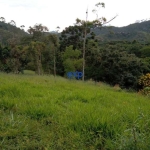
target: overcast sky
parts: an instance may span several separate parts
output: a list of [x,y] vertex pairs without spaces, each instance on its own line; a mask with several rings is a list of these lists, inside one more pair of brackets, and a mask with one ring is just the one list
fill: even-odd
[[137,20],[148,19],[150,18],[150,14],[149,10],[150,6],[150,0],[100,0],[102,1],[96,0],[0,0],[0,17],[4,17],[6,20],[6,22],[10,22],[10,20],[14,20],[15,21],[17,26],[25,25],[25,29],[28,29],[29,26],[33,26],[37,23],[41,23],[49,28],[50,31],[54,31],[57,26],[60,26],[61,30],[68,26],[73,24],[74,23],[76,18],[85,19],[85,13],[88,6],[88,20],[91,20],[96,18],[95,14],[91,12],[95,8],[95,4],[99,2],[104,2],[105,4],[105,9],[103,9],[103,8],[99,10],[99,17],[103,16],[107,18],[107,20],[111,19],[112,18],[118,13],[118,17],[110,23],[111,25],[120,27],[121,26],[125,26],[133,23]]

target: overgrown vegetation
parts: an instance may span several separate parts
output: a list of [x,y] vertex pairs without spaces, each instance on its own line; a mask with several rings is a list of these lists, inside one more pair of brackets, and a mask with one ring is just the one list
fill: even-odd
[[0,149],[51,149],[55,150],[62,149],[81,149],[85,150],[106,149],[114,150],[112,149],[129,150],[134,149],[149,150],[150,129],[150,125],[149,114],[150,116],[149,101],[147,98],[137,94],[131,93],[127,93],[119,89],[112,88],[101,83],[87,82],[83,83],[75,80],[67,80],[60,77],[55,78],[52,76],[38,76],[25,71],[25,75],[17,75],[0,73],[0,120],[1,118],[0,127]]
[[[67,27],[60,33],[54,34],[49,33],[47,27],[41,24],[37,24],[29,28],[27,33],[23,31],[24,24],[19,28],[16,27],[16,23],[12,19],[10,23],[5,23],[5,17],[0,18],[0,100],[0,149],[22,149],[57,150],[61,149],[68,150],[74,150],[78,149],[87,150],[150,150],[150,121],[149,117],[150,113],[149,104],[150,82],[150,54],[149,21],[137,24],[122,28],[123,32],[116,28],[102,27],[102,24],[107,22],[104,17],[98,18],[98,13],[95,9],[97,19],[91,22],[87,20],[76,19],[75,25]],[[66,72],[74,72],[77,71],[82,72],[84,82],[73,80],[68,80],[58,76],[66,76]],[[128,93],[122,90],[131,91],[140,91],[137,93]],[[100,6],[105,7],[104,3],[97,3],[96,7]],[[141,32],[142,24],[146,27]],[[106,34],[104,29],[108,29]],[[114,33],[110,30],[113,29]],[[106,85],[106,83],[112,86]]]
[[140,77],[139,82],[139,86],[140,84],[142,88],[143,89],[139,92],[145,95],[150,96],[150,73],[147,73],[147,74]]
[[[83,57],[82,58],[83,52],[83,29],[82,25],[77,25],[70,27],[66,28],[60,35],[59,40],[56,34],[51,34],[46,31],[48,31],[47,27],[37,23],[34,27],[30,27],[28,31],[30,35],[25,36],[19,40],[21,42],[17,43],[15,35],[11,40],[8,40],[12,42],[5,44],[1,42],[0,51],[0,70],[7,73],[12,72],[17,74],[21,72],[25,69],[29,69],[34,71],[40,75],[45,74],[49,74],[65,76],[67,71],[75,71],[77,70],[82,71]],[[90,24],[88,21],[89,25],[87,31],[86,45],[85,64],[85,80],[91,79],[108,83],[113,86],[119,84],[121,88],[139,90],[138,78],[142,75],[150,72],[150,54],[149,56],[150,45],[147,41],[145,44],[135,40],[131,42],[127,41],[116,41],[104,42],[100,41],[90,29]],[[14,26],[11,28],[15,28]]]

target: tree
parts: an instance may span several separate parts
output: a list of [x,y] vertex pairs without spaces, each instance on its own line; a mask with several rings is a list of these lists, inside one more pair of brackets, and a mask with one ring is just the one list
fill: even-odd
[[42,52],[43,52],[45,48],[45,44],[42,42],[37,42],[39,41],[35,42],[31,42],[30,46],[32,54],[33,54],[35,64],[37,73],[39,74],[37,75],[41,75],[42,73]]
[[15,74],[19,74],[17,73],[21,72],[23,73],[23,71],[29,61],[28,60],[27,52],[28,52],[25,48],[25,47],[17,45],[13,47],[4,47],[0,46],[0,70],[9,73],[7,72],[11,72],[11,71],[15,73]]
[[137,57],[133,54],[129,54],[125,51],[122,51],[110,49],[106,49],[102,50],[100,49],[96,52],[95,50],[95,54],[91,55],[90,59],[87,59],[87,64],[91,64],[86,68],[86,70],[88,73],[88,78],[92,78],[91,77],[96,81],[102,81],[114,86],[115,84],[119,84],[122,88],[130,88],[137,89],[138,81],[139,76],[140,76],[143,74],[144,66],[143,62]]
[[142,59],[143,58],[150,57],[150,46],[145,46],[140,50],[141,54]]
[[58,33],[60,29],[60,27],[58,25],[56,28],[56,32]]
[[73,51],[73,47],[72,45],[68,47],[66,47],[65,53],[64,51],[62,56],[63,58],[63,64],[65,69],[65,73],[70,72],[81,71],[82,69],[82,61],[83,61],[81,57],[81,51],[76,49],[74,50]]
[[73,45],[73,49],[80,49],[81,51],[83,44],[82,46],[83,37],[82,32],[83,34],[82,29],[82,27],[75,25],[76,26],[71,26],[64,28],[66,29],[61,32],[61,37],[59,38],[60,40],[60,49],[61,53],[63,51],[65,51],[66,47],[71,46],[69,45]]
[[31,25],[27,31],[31,34],[34,34],[36,32],[41,32],[41,33],[49,31],[49,29],[45,26],[41,24],[35,24],[32,28]]
[[105,8],[105,3],[102,2],[101,4],[100,2],[96,4],[95,5],[96,8],[91,11],[96,14],[96,20],[100,19],[99,18],[99,14],[98,14],[100,9],[100,5],[102,8]]
[[101,58],[101,52],[100,48],[97,41],[96,43],[95,40],[89,40],[88,44],[87,42],[86,57],[86,64],[85,73],[86,71],[85,79],[94,79],[92,80],[97,81],[98,74],[97,73],[98,68],[99,70],[99,65],[97,64],[101,63],[102,59]]
[[45,45],[46,43],[47,51],[45,51],[45,55],[46,53],[45,58],[46,62],[44,63],[48,63],[49,68],[48,66],[49,69],[50,67],[51,62],[50,64],[51,58],[52,55],[53,59],[52,57],[53,61],[53,73],[55,77],[56,75],[56,56],[57,50],[59,46],[58,42],[58,38],[56,34],[49,34],[49,35],[45,37],[44,41]]
[[[82,49],[83,59],[83,66],[82,73],[83,71],[83,76],[82,80],[84,81],[85,75],[85,56],[86,50],[87,39],[91,38],[94,39],[95,35],[92,31],[91,29],[101,27],[105,24],[110,22],[111,21],[116,18],[116,16],[109,21],[107,23],[106,18],[103,17],[99,18],[98,15],[98,11],[95,10],[96,16],[97,16],[95,20],[91,21],[88,21],[88,9],[86,12],[86,18],[85,20],[81,20],[77,18],[76,21],[75,26],[73,27],[66,28],[62,33],[60,40],[61,40],[61,44],[60,48],[63,49],[64,49],[66,45],[69,46],[68,42],[69,43],[71,44],[69,45],[73,45],[73,49],[77,48]],[[99,3],[95,5],[95,6],[99,8],[105,6],[104,3]]]
[[25,26],[23,25],[21,25],[20,28],[22,30],[24,30]]
[[14,73],[19,74],[17,73],[22,72],[23,74],[23,69],[24,69],[28,62],[27,59],[28,59],[27,56],[27,52],[25,48],[25,47],[17,45],[16,46],[12,48],[10,53],[11,55],[12,69]]
[[8,23],[11,24],[12,26],[16,26],[16,22],[13,20],[12,20]]
[[41,41],[42,43],[42,37],[43,37],[45,32],[49,31],[49,29],[45,26],[41,24],[36,24],[32,27],[30,26],[28,30],[27,30],[29,34],[31,34],[34,41]]
[[0,21],[5,23],[6,21],[4,17],[0,17]]
[[12,71],[11,54],[10,56],[11,49],[10,51],[10,48],[6,47],[4,47],[0,46],[0,70],[8,73]]
[[[106,18],[104,17],[99,18],[98,13],[98,9],[96,9],[92,11],[96,13],[96,20],[92,20],[94,21],[88,23],[87,20],[88,18],[88,9],[86,12],[86,20],[84,21],[79,20],[78,18],[77,23],[77,24],[81,24],[83,26],[84,30],[84,34],[83,47],[83,68],[82,72],[83,70],[83,75],[82,79],[84,82],[85,74],[85,47],[87,35],[87,28],[89,23],[89,25],[90,29],[94,27],[100,27],[105,24],[108,23],[114,19],[116,18],[116,16],[110,20],[110,21],[106,22]],[[102,8],[106,7],[105,6],[105,5],[104,3],[100,3],[100,2],[95,5],[97,8],[103,7]]]

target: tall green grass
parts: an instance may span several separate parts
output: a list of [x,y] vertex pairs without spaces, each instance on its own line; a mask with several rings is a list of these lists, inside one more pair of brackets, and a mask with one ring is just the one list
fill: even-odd
[[68,80],[60,77],[46,76],[38,76],[29,72],[25,75],[17,75],[0,73],[0,145],[0,149],[18,149],[61,150],[118,150],[150,150],[150,103],[149,99],[135,93],[130,93],[120,90],[116,90],[104,84],[96,85],[92,82],[84,82],[72,80]]

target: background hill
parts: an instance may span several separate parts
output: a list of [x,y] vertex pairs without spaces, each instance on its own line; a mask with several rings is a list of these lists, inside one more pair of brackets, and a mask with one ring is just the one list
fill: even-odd
[[[143,21],[145,22],[131,24],[127,26],[122,27],[106,26],[102,28],[96,28],[91,30],[96,34],[97,39],[99,39],[103,41],[120,41],[122,40],[131,41],[135,40],[143,42],[144,41],[149,41],[150,37],[150,21]],[[28,33],[18,27],[12,25],[7,23],[1,22],[0,23],[0,42],[4,44],[6,44],[10,38],[16,37],[19,39],[24,36],[28,35]]]
[[100,38],[102,40],[111,41],[115,40],[116,41],[124,40],[131,41],[135,40],[142,41],[149,41],[150,37],[150,21],[143,21],[145,22],[131,24],[127,26],[122,27],[106,26],[100,29],[98,28],[91,30],[96,34],[97,38]]
[[22,30],[18,27],[12,25],[8,23],[5,23],[0,21],[0,43],[5,44],[7,44],[9,40],[15,37],[16,38],[19,40],[20,38],[27,35],[27,33],[23,30]]

